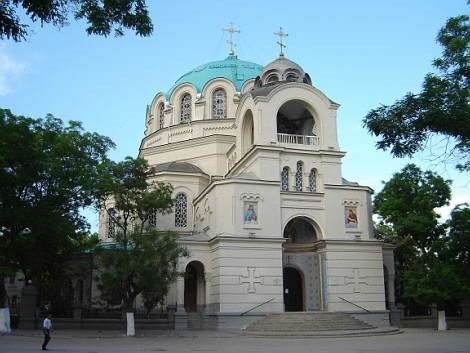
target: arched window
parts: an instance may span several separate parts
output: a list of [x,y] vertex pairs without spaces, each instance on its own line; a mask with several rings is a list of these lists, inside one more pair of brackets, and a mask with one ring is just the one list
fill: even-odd
[[190,121],[191,119],[191,95],[187,93],[186,95],[185,93],[181,99],[181,108],[180,119],[180,123],[185,123]]
[[114,237],[116,234],[116,230],[115,223],[114,219],[116,215],[116,211],[112,208],[108,210],[107,221],[108,219],[107,226],[107,231],[108,237]]
[[214,91],[212,99],[213,113],[213,119],[225,119],[226,117],[226,94],[225,90],[221,89],[218,89]]
[[311,169],[309,176],[309,191],[312,192],[316,192],[317,186],[317,172],[315,168]]
[[286,76],[286,81],[297,81],[298,78],[296,74],[294,73],[288,73]]
[[295,181],[296,191],[302,191],[302,187],[303,169],[303,164],[300,160],[298,163],[297,161],[297,170],[295,176]]
[[155,228],[157,224],[157,212],[155,210],[151,210],[149,213],[148,217],[148,221],[147,221],[149,229],[150,228]]
[[281,173],[281,190],[284,191],[288,191],[289,189],[289,167],[285,166],[287,167],[284,167]]
[[175,227],[177,227],[182,228],[187,226],[187,197],[184,193],[180,193],[176,195],[175,206]]
[[270,74],[266,79],[266,83],[271,83],[279,81],[279,78],[277,74]]
[[161,130],[164,126],[164,105],[162,102],[159,107],[159,113],[158,111],[159,117],[159,127]]

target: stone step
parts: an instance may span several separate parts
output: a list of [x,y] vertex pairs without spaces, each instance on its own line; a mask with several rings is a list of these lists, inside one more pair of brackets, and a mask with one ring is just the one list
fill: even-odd
[[330,313],[316,312],[312,313],[308,312],[299,313],[283,313],[270,315],[250,325],[246,329],[247,332],[303,332],[326,331],[342,331],[363,330],[374,329],[375,327],[359,320],[346,313]]

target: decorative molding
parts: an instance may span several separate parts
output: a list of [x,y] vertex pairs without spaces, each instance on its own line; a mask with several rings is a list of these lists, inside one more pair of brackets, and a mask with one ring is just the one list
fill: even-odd
[[352,207],[357,207],[361,205],[361,204],[360,200],[354,199],[343,199],[342,201],[342,205]]
[[250,201],[256,201],[263,200],[263,198],[261,194],[257,193],[242,193],[240,197],[241,200]]

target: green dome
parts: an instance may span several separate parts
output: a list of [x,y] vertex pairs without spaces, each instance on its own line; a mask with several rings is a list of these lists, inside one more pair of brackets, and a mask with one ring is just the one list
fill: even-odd
[[200,93],[208,82],[216,78],[225,78],[232,82],[235,86],[237,91],[240,91],[245,81],[254,78],[260,74],[263,68],[263,66],[247,61],[240,60],[234,55],[230,55],[226,59],[219,61],[214,61],[200,66],[180,77],[166,94],[167,101],[170,98],[176,87],[182,84],[187,83],[193,84],[196,88],[197,92]]

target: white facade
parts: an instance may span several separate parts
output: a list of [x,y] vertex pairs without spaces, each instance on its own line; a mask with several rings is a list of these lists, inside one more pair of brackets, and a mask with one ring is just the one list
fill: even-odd
[[[385,310],[383,243],[374,238],[371,215],[371,188],[343,180],[340,161],[346,154],[339,147],[336,122],[338,105],[311,84],[310,77],[293,61],[280,57],[253,75],[258,66],[251,66],[230,55],[226,60],[207,64],[182,77],[168,94],[158,93],[147,110],[145,136],[142,141],[139,156],[146,159],[154,171],[152,179],[171,183],[179,203],[177,212],[158,216],[157,225],[160,230],[171,230],[180,233],[180,240],[190,251],[190,258],[182,259],[180,270],[194,273],[191,280],[180,278],[171,290],[166,303],[177,304],[179,312],[200,312],[217,315],[242,313],[249,310],[254,312],[311,311],[349,311],[362,310],[358,306],[374,312]],[[100,234],[106,236],[106,218],[102,216]],[[222,71],[228,68],[235,72],[233,77]]]

